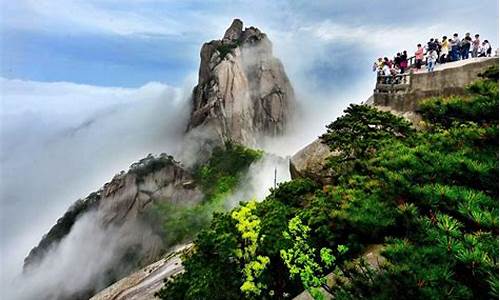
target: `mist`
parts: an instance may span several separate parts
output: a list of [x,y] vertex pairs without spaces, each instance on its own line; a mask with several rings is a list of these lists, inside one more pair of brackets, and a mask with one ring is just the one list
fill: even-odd
[[271,154],[265,154],[262,158],[251,164],[247,173],[242,177],[240,185],[236,188],[236,192],[234,193],[225,200],[225,206],[227,209],[231,209],[237,206],[241,202],[246,202],[251,200],[262,201],[270,194],[270,189],[277,187],[278,184],[291,180],[289,169],[289,157],[283,157]]
[[[138,88],[99,87],[69,83],[49,83],[1,79],[1,137],[0,162],[2,171],[0,185],[1,198],[0,212],[2,272],[0,289],[4,292],[10,289],[12,281],[21,273],[24,258],[73,202],[97,190],[115,174],[127,169],[131,163],[151,153],[174,153],[184,132],[189,112],[188,98],[189,88],[173,87],[160,83],[150,83]],[[61,256],[60,260],[71,259],[69,257]]]
[[99,290],[109,284],[109,272],[121,276],[133,270],[135,266],[131,263],[130,259],[124,259],[133,256],[142,256],[144,250],[152,246],[158,238],[154,236],[149,227],[138,223],[118,227],[114,226],[103,226],[98,212],[92,211],[83,215],[74,225],[71,231],[57,246],[52,248],[46,255],[39,266],[14,279],[9,289],[4,290],[6,299],[66,299],[75,297],[76,292],[88,290]]

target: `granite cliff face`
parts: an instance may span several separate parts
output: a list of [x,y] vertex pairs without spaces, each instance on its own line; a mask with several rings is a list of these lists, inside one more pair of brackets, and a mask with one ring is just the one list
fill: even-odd
[[262,136],[274,136],[283,134],[292,118],[295,105],[295,99],[293,89],[280,61],[273,56],[271,43],[267,36],[258,29],[253,27],[243,29],[242,21],[235,19],[221,40],[214,40],[203,45],[200,55],[201,59],[199,73],[198,84],[194,89],[192,99],[193,106],[189,124],[188,131],[197,130],[204,130],[221,140],[229,139],[245,145],[252,146],[258,145]]

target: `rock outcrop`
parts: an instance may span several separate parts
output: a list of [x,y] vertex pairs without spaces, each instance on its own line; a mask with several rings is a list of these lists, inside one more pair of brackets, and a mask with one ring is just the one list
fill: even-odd
[[318,138],[291,157],[290,162],[290,172],[292,179],[298,178],[300,177],[313,179],[315,181],[322,184],[331,184],[331,177],[326,166],[328,156],[329,157],[335,155],[335,152],[331,151],[329,147]]
[[214,40],[203,45],[200,54],[201,59],[199,71],[198,83],[193,92],[192,101],[192,109],[188,131],[195,129],[207,131],[209,136],[214,136],[222,141],[228,139],[249,146],[258,145],[260,137],[280,135],[284,133],[292,117],[295,105],[294,92],[282,65],[280,61],[273,56],[271,43],[267,36],[258,29],[253,27],[243,29],[242,21],[235,19],[224,35],[223,40]]
[[[94,293],[96,288],[102,287],[102,283],[110,283],[128,274],[135,266],[150,262],[158,258],[165,249],[161,233],[157,229],[160,224],[156,224],[157,220],[149,216],[153,211],[153,205],[164,203],[185,205],[187,201],[194,204],[202,200],[203,194],[196,186],[190,172],[186,170],[170,156],[162,154],[158,157],[149,156],[132,165],[129,171],[120,173],[107,183],[97,192],[93,193],[83,200],[78,200],[47,234],[42,239],[38,246],[31,250],[25,261],[24,269],[26,274],[36,273],[38,267],[46,256],[58,246],[66,236],[71,237],[70,233],[72,229],[81,218],[92,215],[92,222],[97,223],[92,230],[98,230],[110,236],[105,240],[109,245],[102,244],[102,240],[90,240],[86,243],[96,243],[91,248],[113,251],[113,255],[117,257],[110,261],[103,271],[108,272],[113,275],[108,278],[100,276],[99,283],[95,285],[91,281],[85,289],[75,291],[57,299],[82,299]],[[113,246],[111,241],[117,241]],[[125,268],[122,264],[129,264]],[[120,249],[115,249],[117,244]]]
[[164,280],[172,277],[180,273],[184,270],[182,264],[181,257],[183,253],[192,249],[193,244],[188,244],[180,247],[165,257],[124,278],[103,290],[89,300],[152,300],[156,299],[155,294],[164,286]]
[[[390,85],[377,84],[374,94],[363,103],[382,111],[388,111],[409,121],[418,129],[421,125],[421,117],[418,112],[419,102],[425,98],[466,94],[466,86],[479,78],[479,74],[498,64],[498,57],[487,58],[476,58],[445,64],[437,67],[433,73],[424,72],[411,74],[409,84],[401,84],[402,88],[393,89]],[[330,177],[325,166],[327,157],[335,155],[327,146],[317,139],[291,157],[290,164],[290,171],[292,178],[304,177],[312,179],[323,184],[330,184]]]

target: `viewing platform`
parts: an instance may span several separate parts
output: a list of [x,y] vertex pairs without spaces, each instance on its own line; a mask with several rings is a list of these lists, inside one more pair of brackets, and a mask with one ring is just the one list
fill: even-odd
[[418,110],[418,104],[420,100],[431,97],[446,96],[461,94],[466,92],[465,86],[478,79],[478,74],[483,72],[490,67],[499,64],[499,58],[497,57],[486,57],[474,58],[441,64],[437,64],[433,72],[428,72],[424,65],[420,70],[412,68],[408,73],[391,76],[378,76],[373,96],[373,104],[379,106],[385,106],[400,112],[413,112]]

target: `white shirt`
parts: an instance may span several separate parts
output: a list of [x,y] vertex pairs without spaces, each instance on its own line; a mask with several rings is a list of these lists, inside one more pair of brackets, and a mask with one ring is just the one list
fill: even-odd
[[434,50],[430,52],[428,56],[428,61],[431,62],[435,62],[437,59],[437,55],[436,50],[435,52]]
[[478,53],[481,54],[485,53],[486,51],[484,46],[483,45],[479,45],[478,49]]
[[386,65],[385,64],[382,70],[385,76],[387,76],[391,75],[390,68]]

